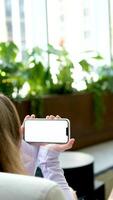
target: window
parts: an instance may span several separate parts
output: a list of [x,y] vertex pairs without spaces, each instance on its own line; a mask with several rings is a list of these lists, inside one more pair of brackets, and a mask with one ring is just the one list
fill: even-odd
[[105,58],[105,62],[108,63],[110,62],[111,54],[113,54],[113,15],[112,11],[113,5],[113,0],[16,0],[0,0],[0,10],[1,8],[0,16],[3,20],[0,24],[3,28],[0,28],[0,37],[1,41],[6,40],[13,40],[18,46],[22,52],[27,48],[33,48],[34,46],[38,46],[44,49],[48,48],[47,47],[47,43],[51,44],[55,47],[59,48],[60,41],[64,41],[65,46],[73,60],[80,57],[86,52],[98,52]]
[[6,21],[6,25],[7,29],[8,40],[11,41],[13,37],[12,36],[12,25],[11,21]]
[[[8,35],[7,33],[7,39],[13,39],[20,46],[24,44],[24,48],[29,48],[37,45],[45,48],[47,45],[47,41],[57,47],[59,46],[59,43],[62,38],[64,39],[65,45],[71,54],[72,55],[77,55],[85,51],[94,51],[99,52],[104,56],[108,62],[109,60],[110,43],[109,40],[109,23],[108,2],[110,1],[111,7],[111,11],[113,6],[113,0],[76,0],[31,0],[2,0],[0,3],[0,7],[4,2],[5,18]],[[15,23],[18,28],[18,31],[14,31]],[[113,20],[112,13],[111,13],[111,24]],[[15,3],[15,9],[13,8]],[[47,16],[45,15],[47,10]],[[47,3],[47,8],[45,7]],[[13,21],[15,17],[15,22]],[[18,34],[18,39],[17,36],[17,32]]]
[[11,17],[11,0],[5,0],[5,5],[6,17]]
[[24,0],[19,0],[20,13],[20,18],[24,18]]
[[13,39],[12,26],[12,13],[11,4],[11,0],[5,0],[5,5],[4,3],[5,8],[6,22],[6,27],[8,40],[11,41]]
[[[47,46],[47,29],[46,12],[46,8],[45,4],[46,0],[15,0],[1,0],[0,3],[0,17],[2,18],[2,22],[0,22],[0,26],[1,24],[4,28],[0,28],[0,38],[2,42],[5,37],[4,41],[9,40],[13,40],[17,45],[20,49],[22,51],[23,51],[27,48],[33,48],[34,46],[38,46],[42,48],[46,48]],[[5,33],[5,29],[6,29],[6,36],[4,37]]]
[[79,54],[86,51],[91,51],[98,52],[106,59],[106,63],[110,61],[109,49],[110,51],[109,42],[109,23],[108,4],[108,0],[99,0],[101,1],[95,0],[63,0],[61,1],[57,0],[51,1],[53,0],[48,0],[47,2],[48,14],[48,25],[49,43],[53,44],[54,46],[58,47],[59,43],[59,42],[63,37],[65,45],[69,51],[72,56],[75,57]]
[[[89,57],[98,53],[104,58],[104,63],[105,63],[109,64],[111,60],[110,49],[110,42],[109,15],[109,9],[108,0],[61,0],[63,1],[55,0],[47,0],[48,26],[48,35],[49,43],[56,47],[57,48],[59,48],[59,45],[60,41],[64,41],[64,45],[70,54],[70,56],[75,64],[76,65],[77,61],[86,56]],[[80,68],[76,66],[74,71],[74,74],[76,78],[76,82],[80,83],[80,82],[83,77],[83,73],[78,69]],[[50,58],[51,62],[55,62],[53,58]],[[83,89],[84,86],[81,86],[77,89]],[[55,69],[52,70],[55,72]],[[75,75],[78,74],[78,76]]]

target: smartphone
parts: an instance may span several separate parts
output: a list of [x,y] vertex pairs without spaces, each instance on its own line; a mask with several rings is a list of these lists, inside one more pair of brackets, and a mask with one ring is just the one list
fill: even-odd
[[24,123],[25,126],[24,131],[24,138],[26,142],[31,142],[48,143],[67,143],[69,141],[70,137],[70,123],[69,119],[65,118],[57,119],[49,120],[51,119],[39,118],[34,118],[32,119],[26,119]]

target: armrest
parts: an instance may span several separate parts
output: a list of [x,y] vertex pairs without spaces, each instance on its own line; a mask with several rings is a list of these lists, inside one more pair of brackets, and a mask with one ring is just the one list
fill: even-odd
[[41,178],[29,176],[19,175],[7,173],[0,173],[0,199],[9,200],[26,200],[54,200],[65,200],[63,193],[59,187],[55,182],[48,180],[44,178]]

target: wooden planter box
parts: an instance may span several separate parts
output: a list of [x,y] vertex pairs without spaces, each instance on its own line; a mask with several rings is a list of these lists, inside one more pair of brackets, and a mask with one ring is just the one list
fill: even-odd
[[20,102],[14,101],[13,102],[18,112],[21,122],[22,123],[26,115],[31,114],[31,102],[29,101],[24,101]]
[[105,113],[102,117],[103,121],[103,126],[99,129],[95,127],[94,109],[93,104],[93,100],[92,95],[86,93],[84,94],[64,95],[60,95],[44,97],[43,100],[43,117],[44,117],[49,114],[57,115],[57,114],[61,116],[62,117],[69,118],[71,123],[71,135],[76,139],[76,143],[72,150],[78,149],[81,148],[113,139],[113,94],[108,94],[104,96],[104,101],[106,109]]
[[[106,141],[113,139],[113,94],[108,94],[104,95],[105,112],[102,117],[103,123],[102,127],[98,129],[95,125],[94,108],[92,95],[86,93],[82,94],[78,93],[79,94],[67,95],[55,95],[47,96],[42,99],[41,100],[41,104],[39,104],[43,107],[41,109],[43,112],[42,117],[46,117],[46,115],[59,115],[62,117],[70,119],[71,125],[71,136],[75,138],[76,142],[72,150],[78,149],[92,145]],[[29,101],[23,101],[25,102],[17,103],[19,102],[14,102],[20,116],[21,122],[23,121],[24,117],[28,114],[32,114],[31,102]],[[39,116],[37,112],[37,107],[36,110],[36,116]],[[36,102],[37,104],[37,99]]]

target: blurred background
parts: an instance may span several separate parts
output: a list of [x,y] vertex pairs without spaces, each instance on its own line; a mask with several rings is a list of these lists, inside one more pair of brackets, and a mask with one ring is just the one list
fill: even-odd
[[[48,114],[59,115],[70,119],[71,125],[71,131],[72,137],[76,138],[77,144],[73,147],[72,151],[74,151],[95,145],[113,141],[113,11],[113,0],[0,0],[0,91],[10,97],[16,106],[22,122],[26,114],[34,113],[40,117],[44,117]],[[109,178],[103,175],[99,178],[106,182]],[[109,146],[102,146],[101,152]],[[87,152],[92,152],[92,148],[84,151]],[[106,193],[108,194],[112,186],[110,186]],[[106,168],[113,167],[113,163]],[[112,152],[112,142],[111,145],[110,152]],[[110,172],[110,178],[112,177]]]

